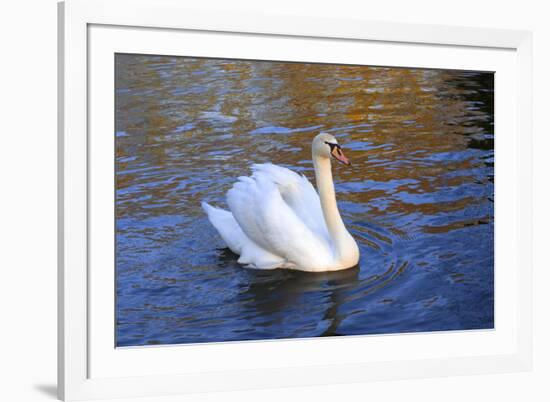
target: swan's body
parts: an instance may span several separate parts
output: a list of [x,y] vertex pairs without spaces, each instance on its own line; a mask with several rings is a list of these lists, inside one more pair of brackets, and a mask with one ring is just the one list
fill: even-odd
[[359,251],[356,243],[344,226],[337,207],[331,169],[331,155],[345,163],[349,164],[333,136],[322,133],[315,137],[312,148],[318,194],[307,178],[285,168],[271,164],[252,165],[253,174],[249,177],[240,177],[227,194],[227,200],[231,212],[213,207],[206,203],[202,203],[203,208],[208,215],[210,221],[230,249],[240,256],[238,262],[252,268],[263,269],[284,268],[316,272],[340,270],[355,266],[359,259]]

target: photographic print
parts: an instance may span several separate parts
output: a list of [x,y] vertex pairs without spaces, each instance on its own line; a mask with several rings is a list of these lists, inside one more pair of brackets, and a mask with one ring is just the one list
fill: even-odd
[[494,329],[494,72],[271,61],[119,54],[115,55],[115,143],[116,347],[444,331]]

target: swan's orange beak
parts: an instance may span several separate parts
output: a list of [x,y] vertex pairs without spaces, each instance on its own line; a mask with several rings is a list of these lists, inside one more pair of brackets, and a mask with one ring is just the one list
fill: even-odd
[[349,160],[344,154],[341,148],[337,145],[338,146],[334,146],[331,152],[331,153],[337,160],[346,165],[351,165],[350,161]]

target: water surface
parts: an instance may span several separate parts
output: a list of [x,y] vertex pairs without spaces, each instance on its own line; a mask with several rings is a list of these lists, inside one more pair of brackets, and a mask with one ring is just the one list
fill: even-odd
[[[118,346],[162,344],[493,328],[494,281],[493,268],[494,209],[493,74],[476,72],[129,55],[118,54],[115,61],[116,87],[116,337]],[[238,176],[249,174],[250,163],[274,162],[314,179],[309,143],[320,130],[335,134],[353,166],[334,165],[333,170],[340,210],[346,225],[359,244],[362,257],[357,268],[327,274],[249,270],[237,264],[237,257],[227,250],[200,208],[201,199],[226,208],[225,193]]]

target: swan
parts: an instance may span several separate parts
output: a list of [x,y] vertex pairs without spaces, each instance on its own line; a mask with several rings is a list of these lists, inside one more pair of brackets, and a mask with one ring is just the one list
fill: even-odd
[[240,177],[228,192],[226,197],[230,211],[214,207],[203,201],[201,205],[209,220],[225,243],[232,252],[239,255],[238,263],[250,268],[263,269],[281,268],[313,272],[320,272],[342,270],[356,266],[359,260],[359,250],[357,244],[344,225],[337,206],[331,168],[331,157],[347,165],[350,165],[335,137],[327,133],[320,133],[312,140],[312,157],[318,194],[306,177],[286,168],[269,163],[252,165],[252,175],[248,177]]

